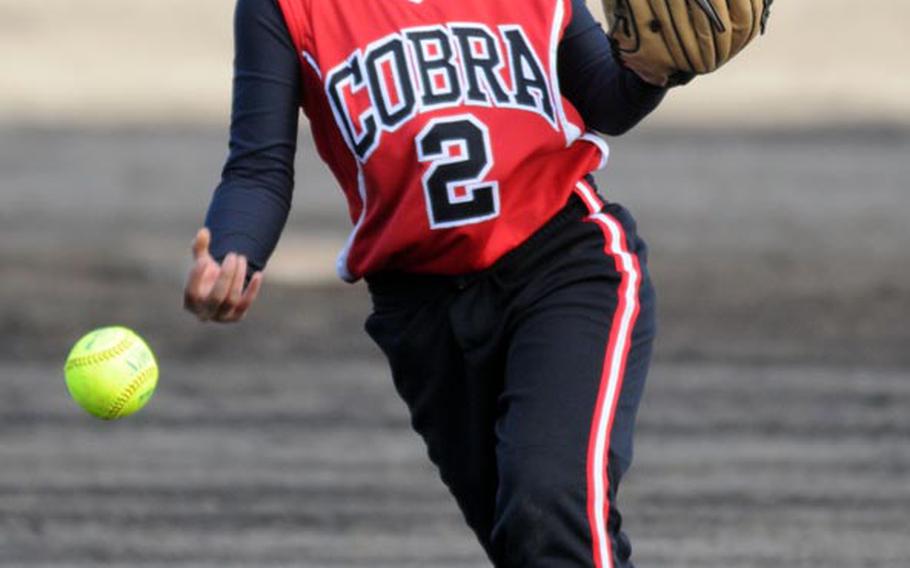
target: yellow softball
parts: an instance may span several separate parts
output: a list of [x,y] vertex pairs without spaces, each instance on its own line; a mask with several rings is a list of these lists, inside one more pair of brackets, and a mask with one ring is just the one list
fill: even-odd
[[69,353],[64,370],[67,387],[73,399],[90,414],[103,420],[112,420],[131,415],[144,407],[154,392],[158,378],[158,367],[153,353],[144,340],[131,330],[124,327],[106,327],[90,332],[79,340]]

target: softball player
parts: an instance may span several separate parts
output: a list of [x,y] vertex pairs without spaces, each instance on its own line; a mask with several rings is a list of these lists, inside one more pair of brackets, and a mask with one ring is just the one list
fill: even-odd
[[580,0],[239,0],[236,15],[236,56],[230,155],[194,249],[195,260],[185,290],[186,307],[201,319],[228,322],[241,320],[261,288],[262,272],[282,230],[290,207],[299,109],[306,113],[319,153],[332,170],[348,202],[353,231],[338,261],[338,274],[346,281],[366,280],[375,306],[365,328],[388,357],[395,386],[410,409],[413,427],[425,440],[429,455],[491,560],[502,567],[632,567],[616,501],[618,484],[631,463],[633,426],[648,367],[655,330],[654,294],[647,272],[645,247],[627,210],[600,197],[589,174],[607,164],[608,147],[593,131],[616,135],[627,131],[657,106],[665,92],[615,62],[608,39]]

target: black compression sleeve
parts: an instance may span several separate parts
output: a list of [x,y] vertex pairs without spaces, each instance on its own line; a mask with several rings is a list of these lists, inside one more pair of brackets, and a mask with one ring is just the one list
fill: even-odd
[[220,261],[229,251],[245,255],[255,271],[263,269],[275,246],[287,219],[292,197],[300,94],[300,69],[295,49],[276,0],[238,0],[235,15],[235,52],[233,97],[230,136],[230,152],[223,170],[221,183],[216,190],[205,222],[213,234],[211,252]]
[[619,135],[629,130],[656,108],[666,93],[666,89],[648,84],[632,71],[621,66],[614,58],[608,37],[586,7],[584,0],[572,0],[573,16],[559,47],[557,64],[561,91],[580,113],[588,127],[610,135]]

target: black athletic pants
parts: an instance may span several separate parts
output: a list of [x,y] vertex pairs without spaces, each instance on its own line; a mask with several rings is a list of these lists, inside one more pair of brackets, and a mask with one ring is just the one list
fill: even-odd
[[646,269],[646,248],[629,213],[618,204],[603,205],[588,185],[582,184],[567,206],[530,239],[482,273],[456,277],[386,274],[367,278],[375,308],[365,327],[388,357],[396,387],[410,409],[414,429],[424,438],[430,457],[494,564],[499,567],[631,567],[629,542],[621,530],[621,518],[616,505],[617,486],[631,462],[633,427],[648,368],[655,329],[654,294]]

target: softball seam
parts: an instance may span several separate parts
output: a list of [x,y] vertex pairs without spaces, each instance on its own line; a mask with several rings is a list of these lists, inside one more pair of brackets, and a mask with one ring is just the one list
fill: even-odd
[[150,366],[144,370],[122,391],[111,405],[105,416],[106,419],[113,419],[117,417],[124,407],[135,394],[138,389],[147,382],[149,378],[153,375],[156,370],[155,366]]
[[66,366],[66,370],[72,370],[102,363],[113,359],[121,355],[134,345],[132,336],[127,336],[114,346],[102,352],[75,358],[67,362]]

